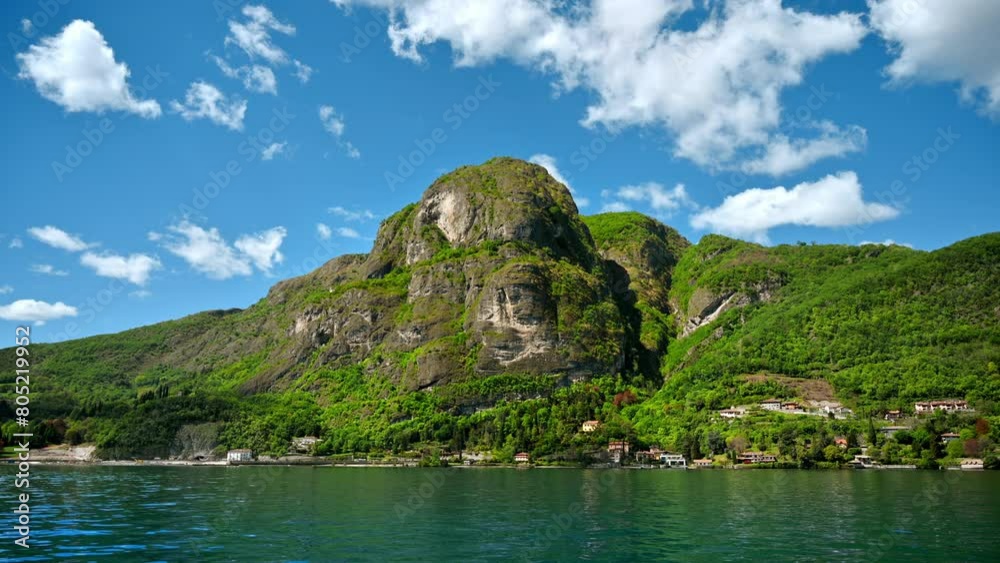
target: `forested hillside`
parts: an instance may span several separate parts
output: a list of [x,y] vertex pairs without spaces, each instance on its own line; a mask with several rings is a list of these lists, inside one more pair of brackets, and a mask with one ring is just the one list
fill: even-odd
[[[102,457],[193,455],[245,446],[262,453],[284,453],[293,436],[319,435],[318,453],[489,449],[503,460],[524,449],[540,460],[584,461],[616,437],[682,451],[691,456],[721,454],[736,447],[779,448],[790,460],[833,460],[823,451],[837,434],[876,442],[875,423],[886,409],[912,410],[914,400],[964,398],[977,410],[974,416],[944,419],[890,456],[935,459],[949,454],[932,445],[941,430],[968,431],[986,453],[992,453],[1000,424],[1000,233],[986,234],[929,253],[896,246],[793,245],[765,247],[711,234],[693,245],[671,228],[638,213],[609,213],[581,218],[568,191],[538,166],[503,157],[439,177],[419,201],[383,221],[371,254],[342,256],[304,276],[277,283],[263,300],[244,310],[209,312],[111,335],[32,347],[32,426],[37,442],[95,443]],[[838,402],[854,411],[845,419],[764,412],[733,422],[719,420],[717,410],[773,397],[800,402]],[[580,423],[595,418],[603,423],[598,433],[580,433]],[[0,419],[10,420],[12,404],[0,401]],[[4,349],[0,360],[13,364],[13,349]],[[8,423],[2,428],[5,440],[17,428]]]

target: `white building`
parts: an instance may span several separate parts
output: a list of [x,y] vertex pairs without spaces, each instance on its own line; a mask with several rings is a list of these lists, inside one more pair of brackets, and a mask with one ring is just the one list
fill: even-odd
[[778,399],[769,399],[761,402],[759,407],[765,410],[770,410],[774,411],[781,410],[782,405],[782,401]]
[[673,468],[679,468],[683,469],[686,468],[686,461],[682,454],[678,454],[664,453],[660,455],[660,461],[664,467]]
[[252,461],[253,457],[252,449],[236,449],[234,450],[229,450],[227,456],[227,462],[232,463],[247,462]]

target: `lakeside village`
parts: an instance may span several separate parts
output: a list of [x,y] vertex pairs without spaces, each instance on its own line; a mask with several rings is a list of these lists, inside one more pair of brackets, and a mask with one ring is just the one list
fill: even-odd
[[[965,400],[945,399],[914,403],[912,412],[895,409],[869,412],[866,417],[856,417],[853,411],[834,401],[794,401],[767,399],[755,404],[735,406],[712,413],[713,424],[729,427],[728,438],[713,430],[709,433],[707,449],[696,445],[683,451],[673,451],[618,435],[600,420],[586,420],[577,428],[580,441],[591,445],[581,456],[586,462],[568,462],[523,451],[450,451],[434,448],[398,453],[337,454],[325,455],[318,451],[323,441],[318,436],[293,437],[286,455],[277,456],[259,454],[249,449],[230,449],[182,458],[98,462],[105,464],[190,465],[291,465],[401,467],[575,467],[649,469],[845,468],[868,469],[897,469],[938,468],[971,471],[998,468],[989,422],[977,415]],[[773,424],[776,417],[794,423],[794,417],[820,417],[834,421],[836,427],[857,429],[840,435],[786,441],[780,436],[763,448],[760,441],[749,439],[756,424]],[[32,460],[43,463],[92,463],[94,447],[61,445],[34,451]]]
[[[929,436],[928,450],[931,459],[937,458],[938,451],[947,453],[942,468],[969,471],[981,471],[985,468],[981,453],[990,446],[988,422],[978,417],[965,400],[945,399],[915,403],[912,415],[898,409],[881,412],[878,426],[871,420],[869,434],[835,436],[832,443],[825,447],[826,466],[862,469],[918,469],[916,463],[901,463],[904,448],[927,438],[919,434],[928,432],[920,423],[933,428],[943,424],[957,427]],[[655,445],[642,448],[626,439],[610,439],[605,447],[587,452],[593,468],[671,469],[752,468],[801,468],[795,455],[780,448],[754,452],[738,440],[730,440],[723,452],[716,455],[693,458],[689,455],[662,449]],[[335,465],[415,466],[493,466],[540,467],[561,465],[544,459],[534,459],[529,452],[517,452],[512,459],[504,460],[492,452],[463,451],[457,452],[442,451],[416,452],[401,456],[332,456],[328,458],[255,456],[253,450],[237,449],[228,451],[226,463],[232,465],[266,464],[288,462],[321,463]],[[832,401],[821,401],[804,404],[776,399],[768,399],[752,405],[733,406],[715,413],[719,420],[733,422],[750,417],[778,412],[785,415],[817,416],[842,420],[855,418],[852,410]],[[292,451],[309,454],[320,441],[316,436],[293,438]],[[583,434],[597,434],[603,428],[600,420],[588,420],[581,424],[579,432]]]

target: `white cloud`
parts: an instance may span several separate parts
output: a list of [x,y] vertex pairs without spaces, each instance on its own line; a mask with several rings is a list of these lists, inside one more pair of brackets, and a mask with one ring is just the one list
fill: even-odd
[[309,81],[314,70],[314,69],[298,60],[294,60],[293,63],[295,69],[294,74],[299,81],[304,84]]
[[43,325],[47,321],[69,316],[77,317],[77,309],[62,302],[51,303],[30,299],[21,299],[7,305],[0,306],[0,318],[10,321],[25,322],[32,322],[37,326]]
[[243,127],[243,121],[247,107],[247,102],[235,95],[229,100],[216,86],[200,81],[191,84],[185,95],[185,100],[183,104],[174,99],[170,103],[171,110],[178,113],[186,120],[206,118],[213,122],[233,130],[241,131]]
[[1000,57],[995,56],[1000,50],[1000,2],[977,0],[869,0],[871,26],[888,42],[891,52],[897,56],[885,70],[893,84],[901,84],[913,81],[940,82],[958,82],[963,100],[975,103],[984,113],[995,119],[1000,119]]
[[21,20],[21,24],[22,34],[27,35],[32,34],[34,30],[34,26],[30,19],[25,18]]
[[[695,4],[690,0],[599,0],[567,6],[559,2],[528,0],[483,0],[475,3],[456,0],[335,0],[342,8],[360,3],[391,12],[388,33],[393,51],[399,56],[421,61],[420,47],[440,41],[450,44],[458,66],[484,65],[502,57],[554,76],[559,92],[581,88],[594,92],[598,100],[588,108],[582,122],[586,127],[601,125],[613,129],[635,126],[653,126],[672,132],[674,154],[711,169],[739,167],[742,161],[760,159],[773,141],[795,147],[806,141],[781,137],[782,118],[781,95],[784,90],[801,84],[808,66],[830,55],[856,50],[867,31],[860,15],[845,12],[824,16],[781,6],[780,0],[730,0],[712,4],[704,21],[675,25]],[[813,147],[796,157],[803,162],[829,153]]]
[[908,243],[899,243],[892,239],[887,239],[881,242],[873,241],[863,241],[858,244],[860,245],[871,245],[894,246],[900,246],[913,249],[913,245]]
[[149,291],[144,289],[136,290],[128,293],[129,296],[135,299],[140,299],[138,300],[145,299],[153,294]]
[[319,222],[316,226],[317,236],[322,240],[327,240],[331,238],[332,234],[331,228],[327,225]]
[[0,286],[0,295],[5,295],[13,292],[14,288],[10,285],[2,285],[4,286]]
[[338,145],[342,147],[350,158],[357,159],[361,156],[360,151],[349,141],[342,138],[346,128],[346,125],[342,115],[338,114],[333,106],[323,105],[319,107],[318,113],[321,123],[324,129],[337,139]]
[[142,286],[146,284],[152,271],[161,268],[161,263],[157,258],[142,254],[132,254],[126,257],[109,253],[99,254],[91,252],[85,252],[81,257],[81,264],[94,270],[98,276],[126,280],[136,285]]
[[241,80],[246,89],[253,92],[264,93],[277,94],[277,81],[274,72],[268,67],[260,65],[245,65],[237,67],[231,66],[226,60],[216,56],[211,56],[211,58],[224,74],[228,77]]
[[361,235],[355,230],[351,228],[344,227],[336,228],[336,233],[340,236],[345,238],[349,238],[356,239],[361,238]]
[[558,169],[556,159],[548,154],[539,153],[531,156],[528,161],[539,165],[546,169],[552,178],[565,185],[572,195],[575,201],[579,207],[587,207],[590,203],[588,198],[583,197],[579,197],[576,191],[570,184]]
[[288,56],[286,52],[271,41],[270,30],[286,35],[294,35],[296,30],[293,25],[279,22],[266,6],[258,6],[243,6],[242,13],[247,19],[241,23],[231,19],[228,23],[230,33],[225,40],[226,45],[234,44],[244,51],[251,59],[261,58],[272,64],[288,64]]
[[820,137],[809,139],[790,139],[784,135],[775,135],[765,150],[764,154],[743,164],[743,170],[748,173],[778,176],[801,170],[824,158],[844,156],[848,153],[862,150],[867,145],[867,130],[858,126],[852,126],[842,129],[828,122],[824,122],[819,126],[824,129]]
[[261,153],[262,157],[262,160],[267,161],[272,160],[275,155],[283,153],[286,146],[288,142],[283,142],[279,143],[273,143],[263,149]]
[[34,264],[30,266],[29,271],[40,274],[63,277],[68,275],[68,272],[56,269],[55,267],[49,264]]
[[178,224],[168,227],[169,234],[159,236],[159,240],[165,249],[183,259],[196,271],[214,279],[222,280],[237,276],[247,276],[252,274],[254,265],[267,273],[274,264],[283,262],[283,256],[278,250],[286,234],[284,227],[276,227],[254,235],[242,235],[235,244],[235,248],[227,243],[216,228],[205,229],[186,220]]
[[33,237],[42,242],[50,246],[72,252],[77,252],[97,245],[86,243],[78,237],[70,234],[54,226],[48,225],[43,227],[33,227],[28,229],[28,233]]
[[18,237],[13,237],[7,247],[13,249],[18,249],[23,248],[23,241]]
[[337,137],[341,136],[346,128],[342,116],[338,115],[332,106],[324,105],[319,107],[319,117],[325,130]]
[[102,112],[110,110],[132,113],[148,118],[158,117],[162,111],[157,101],[137,99],[129,88],[128,81],[130,72],[126,64],[117,62],[113,51],[91,21],[74,20],[57,35],[43,38],[38,44],[30,46],[27,51],[16,55],[20,67],[19,78],[30,79],[42,96],[58,104],[70,112]]
[[678,184],[669,189],[656,182],[648,182],[636,185],[629,185],[618,188],[615,192],[606,191],[602,192],[602,197],[614,197],[618,200],[603,205],[603,211],[622,211],[630,209],[630,205],[624,202],[643,203],[653,210],[655,214],[662,216],[670,216],[682,207],[697,208],[696,204],[690,197],[683,184]]
[[358,211],[349,210],[341,206],[337,206],[327,209],[330,213],[343,218],[348,221],[357,221],[362,222],[372,220],[377,217],[374,213],[367,209],[365,209]]
[[206,230],[187,221],[183,221],[179,224],[167,228],[176,236],[168,235],[165,239],[164,246],[167,250],[185,260],[195,270],[213,279],[226,279],[238,275],[248,276],[253,272],[250,263],[231,248],[215,228]]
[[357,160],[361,157],[361,153],[350,141],[346,141],[343,147],[346,153],[349,158]]
[[861,187],[855,172],[841,172],[835,175],[829,175],[815,182],[803,182],[790,189],[781,186],[768,189],[754,188],[726,197],[720,206],[697,213],[691,219],[692,226],[698,229],[710,229],[723,233],[764,243],[768,242],[767,231],[772,228],[783,225],[792,225],[822,227],[838,227],[864,224],[891,219],[900,214],[898,209],[880,203],[864,202]]
[[269,273],[274,265],[283,262],[284,257],[279,249],[287,233],[286,229],[282,227],[276,227],[265,231],[251,235],[244,235],[235,242],[235,247],[248,257],[259,270]]

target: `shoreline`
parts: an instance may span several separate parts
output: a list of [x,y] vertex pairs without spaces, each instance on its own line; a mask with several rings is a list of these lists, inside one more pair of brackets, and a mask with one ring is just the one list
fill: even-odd
[[[764,470],[819,471],[958,471],[970,473],[987,471],[983,469],[963,469],[959,467],[940,467],[934,470],[918,468],[912,465],[857,468],[850,466],[831,468],[816,468],[778,467],[766,465],[740,465],[704,468],[687,467],[683,468],[670,468],[637,465],[613,466],[606,464],[598,464],[587,466],[519,464],[489,464],[471,465],[457,464],[441,466],[421,467],[418,462],[410,463],[337,463],[320,459],[310,460],[260,461],[237,463],[230,463],[224,460],[210,461],[168,460],[69,460],[44,459],[28,461],[33,466],[153,467],[303,467],[348,468],[465,469],[518,469],[522,470],[535,469],[621,470],[636,471],[650,470],[659,471],[741,471]],[[0,465],[15,464],[13,459],[0,459]]]

